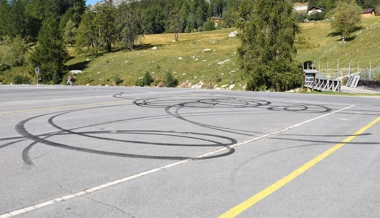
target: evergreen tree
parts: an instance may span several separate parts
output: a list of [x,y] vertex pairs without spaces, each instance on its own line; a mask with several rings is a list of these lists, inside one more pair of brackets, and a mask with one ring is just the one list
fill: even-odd
[[39,67],[40,69],[40,76],[43,82],[46,83],[52,82],[55,84],[61,83],[65,68],[63,63],[67,57],[67,52],[63,45],[63,41],[60,34],[56,34],[59,30],[59,23],[56,16],[52,15],[52,16],[46,18],[43,23],[38,35],[38,41],[37,45],[31,55],[30,61],[32,66],[31,74],[34,74],[34,68]]
[[[308,3],[308,9],[312,8],[313,7],[317,7],[318,5],[317,4],[317,0],[309,0]],[[319,7],[321,7],[320,5]]]
[[88,51],[92,53],[93,55],[97,55],[99,48],[99,46],[97,42],[96,31],[94,22],[95,18],[95,13],[89,8],[87,8],[87,9],[82,16],[80,25],[79,26],[77,30],[76,41],[76,49],[78,52],[82,52],[84,48]]
[[115,27],[115,17],[116,9],[113,4],[111,0],[105,0],[103,4],[99,4],[95,5],[96,14],[95,19],[93,23],[95,25],[95,29],[96,31],[99,44],[103,47],[109,52],[111,52],[112,48],[112,44],[115,40],[116,38]]
[[64,30],[63,39],[65,44],[70,44],[72,47],[75,40],[77,29],[75,26],[75,23],[70,20],[69,20],[66,25],[65,29]]
[[[302,73],[298,68],[298,64],[293,60],[296,53],[294,42],[296,34],[300,31],[294,15],[292,2],[288,0],[266,1],[268,0],[255,0],[253,7],[255,9],[250,11],[249,22],[241,22],[239,27],[242,32],[239,36],[242,44],[238,47],[238,60],[242,70],[244,78],[247,80],[247,90],[253,90],[251,91],[272,89],[275,91],[281,91],[289,89],[301,84],[302,80]],[[247,15],[241,15],[242,18]]]
[[165,16],[161,7],[160,6],[156,7],[152,6],[143,12],[144,15],[142,16],[144,20],[143,19],[144,32],[145,34],[162,33],[165,31],[166,16]]
[[179,21],[179,11],[175,10],[172,10],[168,16],[166,27],[165,26],[166,32],[170,32],[174,33],[174,40],[177,41],[178,41],[178,35],[180,22]]
[[186,22],[187,26],[188,32],[192,32],[195,28],[196,26],[196,22],[195,17],[191,12],[188,17]]
[[7,35],[7,23],[9,8],[9,4],[8,6],[7,0],[0,0],[0,37]]
[[137,3],[133,2],[125,5],[124,1],[118,8],[117,27],[118,37],[119,41],[126,43],[130,50],[133,50],[135,42],[138,38],[143,37],[143,32],[142,19],[140,15],[136,9]]
[[26,59],[26,54],[29,48],[26,44],[24,40],[20,35],[19,35],[14,38],[12,38],[8,36],[4,36],[2,41],[5,47],[4,48],[4,54],[1,61],[3,65],[4,64],[10,66],[20,66],[24,64]]
[[9,36],[14,37],[18,35],[24,38],[26,33],[26,22],[25,5],[25,1],[21,0],[12,0],[11,4],[11,8],[9,14],[7,25],[8,33]]

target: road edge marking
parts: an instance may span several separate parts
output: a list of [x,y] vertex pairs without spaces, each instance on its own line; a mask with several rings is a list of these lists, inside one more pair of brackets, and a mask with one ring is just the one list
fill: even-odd
[[[65,199],[68,199],[81,196],[81,195],[85,195],[112,186],[143,176],[159,171],[174,167],[188,162],[193,159],[187,159],[180,161],[176,162],[157,168],[133,175],[117,180],[84,190],[76,193],[57,198],[53,200],[44,202],[33,206],[9,212],[4,214],[0,214],[0,218],[6,218],[14,216],[12,213],[16,212],[19,213],[24,213],[43,207],[59,202],[65,201]],[[269,136],[277,134],[294,128],[309,122],[331,115],[347,109],[356,106],[351,104],[350,106],[343,108],[333,112],[316,117],[302,122],[283,129],[275,132],[266,134],[262,136],[251,139],[229,146],[204,154],[195,157],[197,158],[204,157],[217,153],[224,151],[224,150],[236,147],[242,145],[265,138]],[[87,103],[81,106],[89,106]],[[101,104],[107,104],[111,102],[106,102]],[[43,110],[44,108],[40,109]]]
[[194,158],[203,158],[226,150],[229,149],[233,148],[249,143],[274,135],[290,130],[294,128],[321,118],[337,113],[355,106],[356,105],[351,105],[344,108],[334,111],[330,113],[319,116],[302,122],[280,130],[270,133],[265,134],[261,136],[256,137],[251,139],[246,140],[242,142],[238,143],[228,146],[224,147],[208,153],[199,155]]
[[371,127],[375,124],[380,121],[380,116],[374,120],[369,123],[356,132],[339,143],[335,145],[316,157],[297,169],[281,179],[269,186],[253,196],[234,207],[221,215],[217,218],[231,218],[236,216],[255,204],[293,180],[307,170],[312,167],[319,162],[330,155],[343,146]]

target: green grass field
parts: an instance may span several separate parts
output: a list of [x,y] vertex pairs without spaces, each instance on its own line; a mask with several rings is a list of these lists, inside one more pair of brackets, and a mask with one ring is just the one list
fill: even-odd
[[[228,38],[229,33],[237,29],[230,28],[206,32],[199,32],[179,35],[179,42],[173,42],[174,34],[147,35],[139,42],[135,51],[117,51],[110,53],[104,53],[97,57],[75,54],[73,48],[67,47],[72,57],[66,64],[70,70],[84,70],[83,74],[75,75],[77,85],[113,85],[116,77],[122,80],[121,85],[131,86],[135,85],[137,79],[142,77],[148,71],[155,80],[152,86],[163,80],[165,72],[171,72],[178,79],[179,83],[187,87],[203,82],[202,88],[208,87],[212,88],[219,87],[228,88],[231,84],[235,84],[234,89],[244,89],[245,82],[241,79],[236,61],[236,48],[239,44],[238,38]],[[372,68],[380,68],[380,54],[378,50],[380,46],[379,36],[380,32],[380,17],[362,19],[361,29],[354,33],[354,38],[344,43],[340,41],[339,37],[332,34],[328,21],[312,22],[301,24],[302,32],[296,36],[296,45],[298,52],[296,59],[301,62],[308,61],[314,62],[316,68],[320,67],[322,71],[328,66],[332,72],[337,66],[338,59],[341,68],[348,68],[351,60],[355,69],[359,62],[361,69],[372,62]],[[2,83],[10,83],[13,75],[27,72],[27,67],[15,68],[1,73]],[[158,50],[153,50],[152,46],[157,46]],[[208,48],[211,51],[203,51]]]

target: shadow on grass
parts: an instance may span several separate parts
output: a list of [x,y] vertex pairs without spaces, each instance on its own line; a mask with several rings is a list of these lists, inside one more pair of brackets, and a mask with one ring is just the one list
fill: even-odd
[[68,69],[71,70],[82,70],[82,71],[88,67],[88,63],[91,61],[81,61],[83,62],[79,62],[69,65],[68,64]]
[[[327,37],[336,37],[341,36],[341,33],[336,32],[332,32],[328,34]],[[360,31],[364,29],[362,26],[357,26],[359,27],[355,27],[353,31],[350,33],[352,34],[358,31]],[[345,39],[345,43],[346,42],[352,41],[357,37],[353,35],[350,37]],[[340,38],[335,41],[342,41],[342,39]]]
[[153,45],[149,43],[150,44],[140,44],[135,46],[134,49],[135,50],[141,50],[150,49],[154,47],[155,46],[159,47],[158,48],[162,46],[162,44],[157,44]]

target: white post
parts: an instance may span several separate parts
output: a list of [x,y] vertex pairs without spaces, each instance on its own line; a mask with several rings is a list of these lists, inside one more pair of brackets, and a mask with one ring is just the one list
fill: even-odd
[[337,67],[337,75],[338,75],[340,71],[340,77],[341,75],[342,77],[342,72],[341,74],[340,69],[340,63],[338,58]]
[[352,64],[352,60],[350,61],[349,70],[349,77],[351,73]]
[[358,61],[358,72],[360,72],[360,63]]

